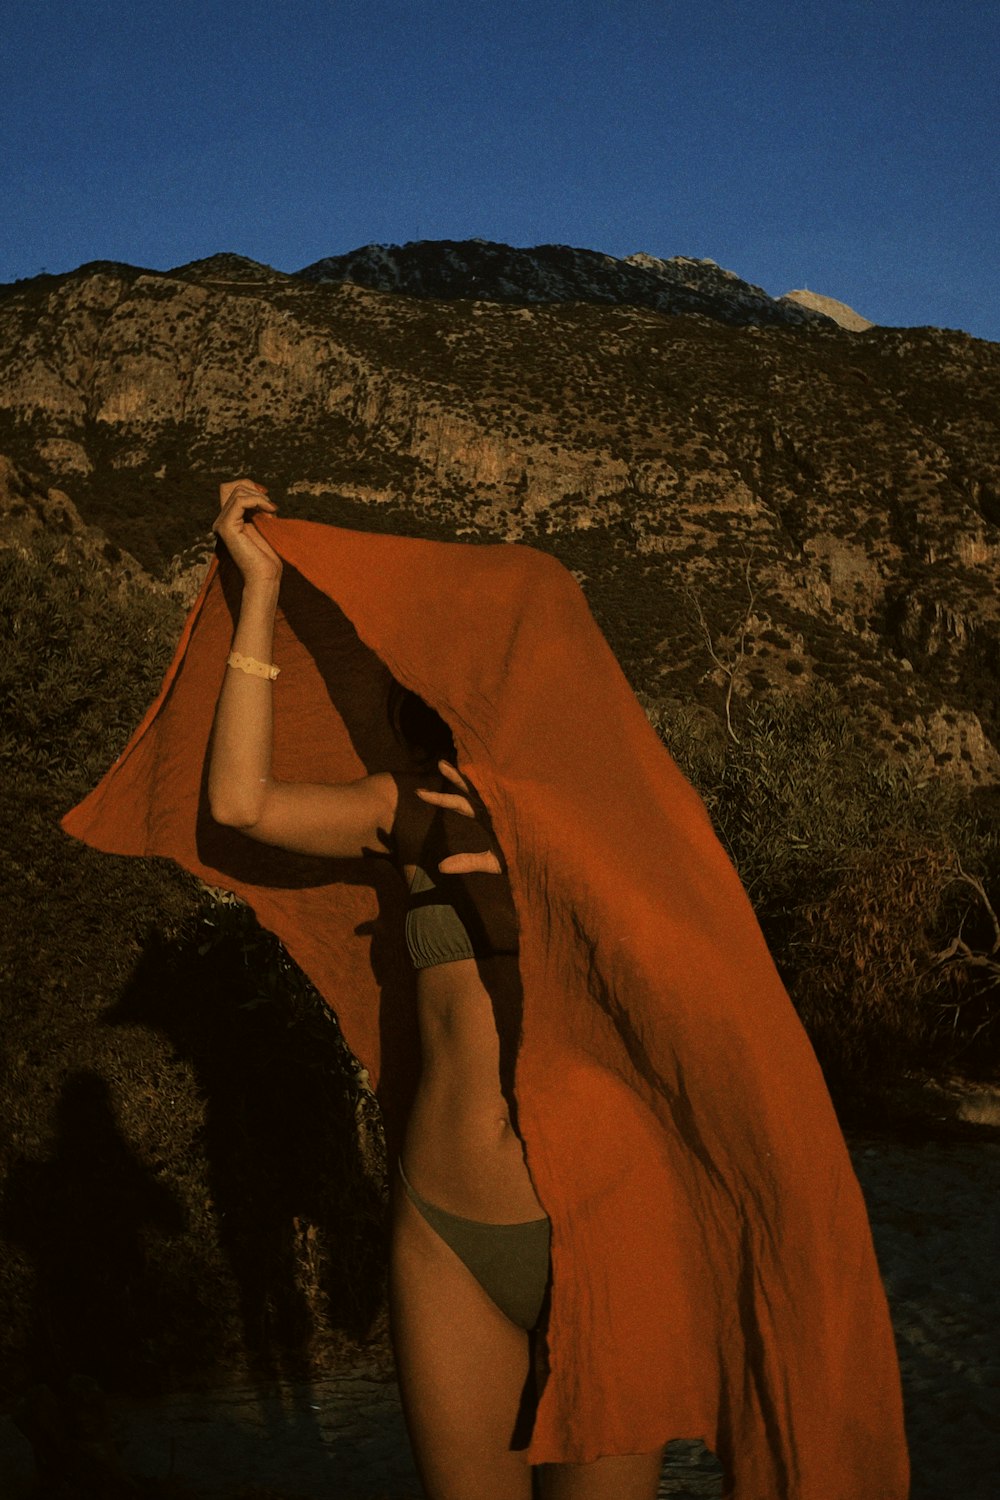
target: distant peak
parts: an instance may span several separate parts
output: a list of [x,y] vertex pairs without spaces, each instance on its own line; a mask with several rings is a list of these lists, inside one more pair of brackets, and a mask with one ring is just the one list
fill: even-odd
[[195,260],[173,268],[165,274],[200,280],[247,281],[270,281],[287,279],[287,273],[279,271],[270,266],[233,253],[221,253]]
[[830,318],[848,331],[864,331],[871,328],[875,325],[844,303],[833,298],[804,289],[787,292],[780,300],[794,303],[821,313]]

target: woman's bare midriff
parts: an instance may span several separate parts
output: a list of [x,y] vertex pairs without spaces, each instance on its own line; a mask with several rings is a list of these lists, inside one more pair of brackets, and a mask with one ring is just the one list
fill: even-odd
[[420,971],[417,978],[417,1001],[422,1053],[421,1075],[407,1127],[403,1154],[407,1176],[416,1191],[440,1207],[465,1217],[496,1223],[521,1222],[542,1216],[544,1211],[534,1191],[524,1158],[521,1141],[513,1128],[500,1084],[500,1047],[490,990],[497,991],[512,976],[502,968],[518,964],[513,954],[483,959],[461,959]]

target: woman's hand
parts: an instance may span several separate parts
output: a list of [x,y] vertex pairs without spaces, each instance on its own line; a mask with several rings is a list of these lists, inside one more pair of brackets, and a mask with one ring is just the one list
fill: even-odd
[[[460,789],[458,793],[437,792],[422,788],[416,788],[417,794],[422,800],[458,812],[464,816],[475,819],[478,815],[469,798],[470,788],[456,767],[443,759],[438,762],[440,773]],[[480,871],[497,874],[503,873],[501,864],[491,849],[486,851],[460,853],[449,856],[439,862],[438,869],[444,874],[463,874]]]
[[247,478],[220,484],[220,512],[212,528],[225,546],[243,577],[245,585],[261,582],[278,582],[282,572],[281,559],[252,523],[251,512],[260,509],[276,514],[277,506],[269,500],[265,488]]

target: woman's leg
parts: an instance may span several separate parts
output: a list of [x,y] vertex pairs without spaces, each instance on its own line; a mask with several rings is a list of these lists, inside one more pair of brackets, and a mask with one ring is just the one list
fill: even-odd
[[393,1187],[393,1219],[390,1261],[390,1316],[400,1390],[415,1458],[430,1500],[531,1500],[532,1470],[521,1451],[511,1451],[510,1444],[529,1371],[529,1337],[503,1315],[454,1252],[430,1226],[397,1182]]
[[651,1454],[605,1457],[586,1464],[562,1464],[540,1465],[536,1469],[539,1500],[656,1500],[662,1464],[663,1452],[662,1448]]

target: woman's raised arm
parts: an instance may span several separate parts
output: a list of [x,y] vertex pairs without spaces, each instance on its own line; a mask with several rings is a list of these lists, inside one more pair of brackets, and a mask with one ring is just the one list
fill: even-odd
[[[386,772],[341,785],[276,782],[271,775],[273,727],[273,681],[266,673],[230,665],[225,675],[213,726],[208,785],[210,810],[217,821],[240,829],[250,837],[297,852],[339,857],[388,852],[397,801],[397,782]],[[244,586],[239,618],[233,639],[233,654],[264,669],[271,664],[274,624],[282,567],[280,558],[252,524],[251,512],[257,509],[277,510],[262,487],[247,479],[220,486],[221,511],[213,527],[242,573]]]

